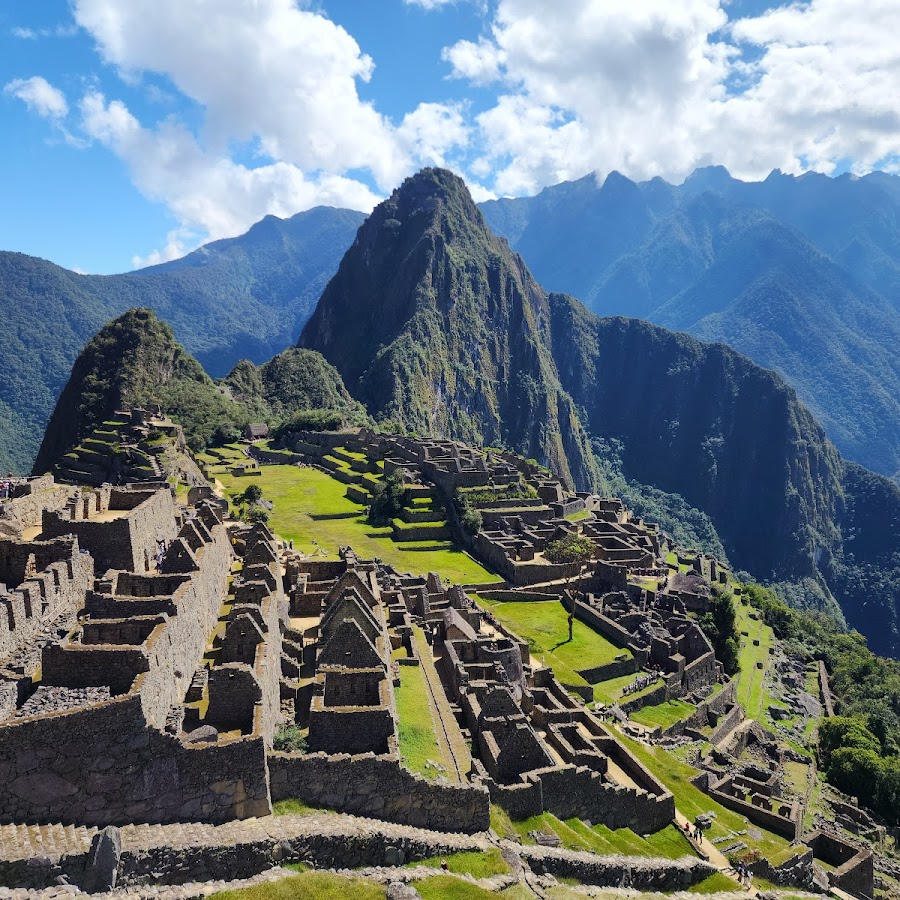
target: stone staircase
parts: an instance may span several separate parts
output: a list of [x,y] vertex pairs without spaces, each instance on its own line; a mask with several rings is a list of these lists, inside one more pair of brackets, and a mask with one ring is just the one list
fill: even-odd
[[[258,842],[284,840],[313,835],[370,835],[385,839],[393,837],[416,839],[426,843],[435,842],[461,850],[483,850],[488,844],[483,836],[433,832],[350,815],[323,812],[303,815],[271,816],[230,821],[219,825],[200,823],[146,824],[131,824],[120,827],[123,852],[139,852],[156,848],[221,847]],[[0,859],[7,861],[25,860],[41,857],[56,858],[87,853],[97,828],[58,824],[40,825],[0,824]]]
[[87,852],[96,829],[78,826],[57,824],[42,825],[9,824],[0,826],[0,857],[4,860],[20,860],[43,856],[56,857],[69,854],[79,854]]

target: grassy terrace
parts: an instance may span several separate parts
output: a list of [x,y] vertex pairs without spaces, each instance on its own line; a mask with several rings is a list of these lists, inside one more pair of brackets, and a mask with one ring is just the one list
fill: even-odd
[[395,692],[398,716],[398,730],[399,748],[403,764],[410,770],[432,778],[441,773],[431,763],[439,763],[448,771],[453,771],[453,762],[446,757],[436,735],[436,729],[430,696],[424,674],[420,666],[400,666],[400,686]]
[[[737,601],[735,605],[737,616],[737,626],[740,637],[739,671],[735,678],[737,689],[737,699],[749,718],[762,720],[765,708],[772,701],[764,687],[764,676],[770,664],[769,648],[773,646],[774,638],[771,627],[765,625],[761,619],[751,618],[751,613],[758,615],[750,606]],[[754,645],[754,641],[759,641],[758,647]]]
[[665,729],[689,716],[696,708],[693,704],[679,699],[673,699],[654,706],[647,706],[638,711],[631,714],[630,718],[638,723],[651,728],[661,727]]
[[690,779],[697,774],[697,770],[681,761],[661,747],[650,747],[621,735],[617,735],[618,739],[629,748],[674,795],[677,809],[691,821],[700,813],[715,812],[712,828],[706,834],[712,839],[739,831],[747,831],[740,837],[749,847],[757,849],[767,858],[771,858],[789,847],[789,842],[783,838],[756,826],[750,826],[742,816],[723,807],[690,783]]
[[[479,598],[479,603],[489,609],[500,621],[528,643],[534,663],[547,663],[561,683],[583,685],[588,683],[577,671],[596,667],[613,661],[621,654],[631,655],[630,651],[621,649],[585,624],[576,620],[573,627],[573,641],[568,641],[567,614],[561,603],[554,601],[524,602],[500,602]],[[628,681],[634,680],[634,676],[629,676]]]
[[519,821],[513,821],[501,807],[491,805],[491,826],[498,835],[518,840],[524,844],[535,844],[532,832],[542,832],[559,837],[563,847],[573,850],[588,851],[603,855],[626,855],[675,859],[696,854],[680,830],[672,825],[643,837],[626,828],[612,830],[602,825],[589,826],[577,818],[562,820],[547,812]]
[[340,546],[350,545],[363,558],[379,557],[402,572],[421,574],[434,571],[451,583],[481,583],[501,580],[446,541],[433,541],[396,543],[391,540],[391,528],[375,528],[366,521],[363,508],[345,497],[346,485],[316,469],[284,465],[262,466],[260,477],[237,477],[224,473],[217,476],[230,497],[240,494],[251,483],[262,488],[264,498],[275,504],[268,524],[284,539],[293,540],[295,549],[308,553],[322,549],[328,557],[336,557]]

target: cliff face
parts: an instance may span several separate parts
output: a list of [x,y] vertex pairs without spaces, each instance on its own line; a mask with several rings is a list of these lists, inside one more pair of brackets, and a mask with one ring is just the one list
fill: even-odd
[[551,295],[554,352],[562,383],[584,412],[586,429],[593,435],[622,441],[624,467],[631,478],[680,494],[711,517],[732,560],[761,577],[778,579],[814,577],[817,549],[832,550],[840,539],[835,523],[843,506],[842,460],[812,417],[778,375],[760,368],[722,344],[707,344],[638,320],[596,317],[577,301],[564,295]]
[[365,221],[301,336],[300,346],[319,350],[340,372],[350,392],[365,404],[377,421],[421,433],[448,435],[484,444],[501,443],[550,465],[572,484],[593,485],[597,476],[589,446],[570,398],[561,387],[551,354],[548,297],[506,243],[490,232],[461,179],[443,170],[427,169],[407,181]]

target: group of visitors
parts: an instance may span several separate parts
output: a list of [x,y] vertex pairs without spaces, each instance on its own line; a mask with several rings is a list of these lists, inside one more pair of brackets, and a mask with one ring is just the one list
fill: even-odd
[[658,680],[661,676],[657,669],[652,672],[638,677],[635,681],[628,685],[623,689],[623,696],[628,696],[640,692],[651,685]]
[[156,566],[157,571],[161,571],[162,563],[167,547],[165,540],[157,540],[157,548],[155,556]]
[[12,496],[14,488],[14,483],[12,473],[9,473],[5,479],[0,484],[0,500],[8,499]]
[[751,873],[748,867],[742,862],[737,862],[735,865],[735,872],[740,884],[749,887],[752,885]]

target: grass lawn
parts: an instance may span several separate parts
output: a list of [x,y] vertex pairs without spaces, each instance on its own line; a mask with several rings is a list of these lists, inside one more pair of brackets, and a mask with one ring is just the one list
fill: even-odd
[[297,815],[304,815],[322,811],[320,808],[307,805],[304,801],[297,799],[287,799],[273,803],[273,815],[284,815],[288,814]]
[[252,483],[262,488],[264,498],[274,504],[269,523],[273,530],[285,540],[294,540],[294,548],[311,554],[321,547],[331,559],[336,557],[340,546],[351,546],[361,558],[379,557],[400,571],[422,575],[435,570],[449,583],[477,583],[501,580],[448,542],[433,541],[396,543],[391,539],[391,528],[375,528],[366,521],[363,507],[345,498],[346,485],[316,469],[284,465],[261,466],[261,476],[237,477],[224,473],[218,476],[230,498],[241,493]]
[[[740,643],[739,662],[740,669],[735,678],[737,689],[737,699],[748,717],[762,721],[764,710],[771,700],[764,686],[764,675],[770,664],[769,648],[774,644],[774,637],[771,627],[765,625],[761,619],[751,619],[750,614],[753,608],[738,601],[735,605]],[[759,646],[754,646],[754,640],[759,640]],[[762,668],[758,668],[758,663],[762,663]]]
[[635,681],[644,672],[636,672],[604,681],[594,685],[594,693],[595,701],[604,704],[609,704],[621,699],[623,689]]
[[688,892],[694,894],[711,894],[720,892],[727,893],[734,893],[743,890],[736,884],[735,880],[727,876],[720,872],[716,872],[707,878],[688,889]]
[[523,885],[514,885],[498,893],[494,893],[452,875],[438,875],[417,881],[412,883],[424,900],[496,900],[496,898],[505,898],[505,900],[533,900],[535,895]]
[[453,761],[446,759],[436,737],[430,697],[424,674],[419,666],[400,666],[400,687],[395,690],[398,717],[399,747],[403,764],[412,771],[431,777],[441,774],[428,761],[437,762],[452,771]]
[[696,708],[693,704],[679,699],[673,699],[654,706],[645,706],[640,710],[631,714],[630,718],[636,722],[650,728],[660,727],[664,729],[689,716]]
[[510,871],[509,867],[503,859],[499,848],[493,848],[483,852],[476,851],[455,853],[444,857],[436,857],[416,862],[407,863],[407,867],[424,866],[440,868],[443,861],[447,862],[448,871],[455,874],[468,874],[478,879],[490,877],[499,874],[505,874]]
[[568,641],[567,613],[559,601],[519,602],[499,602],[479,598],[479,602],[489,609],[503,623],[528,643],[534,663],[546,663],[561,682],[571,684],[586,684],[585,679],[578,674],[578,670],[591,668],[611,662],[623,653],[630,657],[632,652],[618,647],[585,624],[576,619],[573,629],[573,641]]
[[267,884],[231,891],[219,892],[211,896],[223,900],[384,900],[387,891],[383,886],[357,878],[345,877],[323,872],[306,872],[299,875]]
[[[629,748],[674,795],[677,809],[691,821],[700,813],[715,812],[712,828],[706,833],[712,838],[724,836],[730,832],[748,831],[740,837],[749,847],[759,849],[762,854],[769,858],[789,847],[789,842],[783,838],[747,822],[742,816],[723,807],[690,783],[690,779],[697,774],[697,770],[683,762],[661,747],[650,747],[621,735],[617,735],[618,739]],[[752,837],[754,833],[760,834],[759,838]]]

